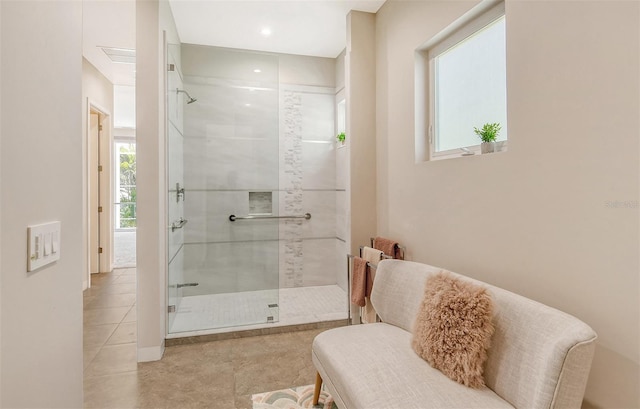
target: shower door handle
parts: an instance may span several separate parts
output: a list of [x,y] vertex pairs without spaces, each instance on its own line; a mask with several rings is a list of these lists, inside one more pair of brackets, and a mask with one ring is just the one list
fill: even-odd
[[180,229],[189,221],[181,217],[178,221],[172,223],[171,226],[171,230],[173,233],[176,229]]

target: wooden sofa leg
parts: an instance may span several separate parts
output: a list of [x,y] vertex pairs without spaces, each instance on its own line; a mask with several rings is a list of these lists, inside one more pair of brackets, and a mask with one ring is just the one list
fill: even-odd
[[316,378],[315,386],[312,404],[314,405],[314,406],[318,404],[321,389],[322,383],[323,381],[318,371]]

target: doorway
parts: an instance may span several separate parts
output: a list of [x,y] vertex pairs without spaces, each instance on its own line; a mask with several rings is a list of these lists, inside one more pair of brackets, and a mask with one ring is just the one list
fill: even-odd
[[[112,268],[112,258],[113,238],[111,232],[112,219],[111,212],[112,195],[110,171],[111,167],[110,163],[111,153],[110,114],[89,101],[87,148],[88,158],[87,162],[88,170],[88,234],[89,240],[88,253],[89,273],[111,272]],[[86,279],[90,286],[90,276]]]

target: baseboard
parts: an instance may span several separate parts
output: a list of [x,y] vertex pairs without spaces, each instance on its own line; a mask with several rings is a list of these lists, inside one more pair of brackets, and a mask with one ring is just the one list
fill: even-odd
[[137,353],[137,362],[146,362],[157,361],[161,359],[163,355],[165,347],[164,340],[160,346],[152,347],[138,348]]

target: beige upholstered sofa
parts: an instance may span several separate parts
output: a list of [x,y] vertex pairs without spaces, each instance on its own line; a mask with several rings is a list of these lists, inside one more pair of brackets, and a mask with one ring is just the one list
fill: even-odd
[[484,372],[486,387],[473,389],[452,381],[417,355],[411,347],[411,333],[415,317],[424,293],[425,280],[442,269],[423,264],[397,260],[386,260],[379,263],[371,298],[374,306],[383,322],[335,328],[319,334],[313,342],[312,358],[319,375],[316,382],[317,391],[324,384],[340,409],[431,408],[580,408],[595,348],[596,334],[591,328],[573,316],[502,289],[459,275],[461,279],[471,281],[487,288],[493,300],[495,329]]

